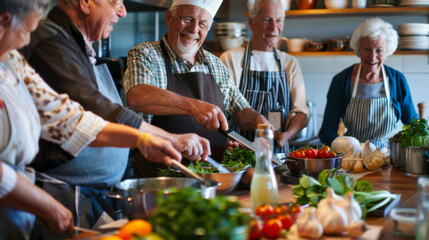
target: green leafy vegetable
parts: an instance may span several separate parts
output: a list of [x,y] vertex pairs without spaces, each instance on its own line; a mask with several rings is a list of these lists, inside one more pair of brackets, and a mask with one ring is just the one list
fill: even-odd
[[240,171],[249,164],[251,167],[255,167],[256,161],[254,152],[243,148],[234,148],[236,149],[229,150],[229,149],[225,150],[224,154],[223,155],[223,159],[221,162],[224,166],[237,168]]
[[364,219],[366,214],[379,208],[384,206],[397,197],[395,194],[392,194],[387,191],[373,191],[373,187],[370,182],[363,180],[356,180],[354,176],[336,169],[326,169],[320,173],[317,180],[309,176],[305,175],[302,176],[299,181],[300,184],[293,187],[292,191],[296,199],[297,203],[301,205],[305,204],[309,204],[312,206],[317,207],[318,202],[327,196],[326,188],[330,187],[334,190],[336,194],[343,196],[350,191],[354,193],[354,197],[361,207]]
[[[229,237],[234,235],[234,231],[249,224],[250,218],[245,214],[239,212],[240,205],[237,201],[236,197],[218,196],[213,199],[204,199],[199,191],[193,188],[186,188],[182,190],[174,190],[173,193],[166,198],[159,194],[157,199],[159,207],[149,220],[152,224],[155,231],[167,240],[184,239],[230,239]],[[245,230],[243,234],[247,235]]]
[[404,125],[403,127],[403,131],[401,137],[401,147],[411,146],[420,147],[429,147],[429,128],[427,124],[427,119],[412,119],[409,125]]

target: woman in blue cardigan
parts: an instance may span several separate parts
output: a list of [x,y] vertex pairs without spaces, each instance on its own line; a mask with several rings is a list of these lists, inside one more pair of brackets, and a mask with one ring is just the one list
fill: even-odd
[[361,60],[359,64],[352,65],[336,75],[333,79],[329,88],[323,122],[319,135],[320,140],[325,144],[330,145],[334,139],[338,136],[337,131],[340,119],[344,119],[344,123],[347,131],[344,135],[356,137],[361,143],[369,140],[378,147],[388,147],[388,141],[395,133],[396,124],[400,120],[405,124],[409,124],[410,120],[418,118],[405,76],[398,71],[383,64],[386,58],[394,53],[398,44],[398,34],[390,24],[378,18],[372,18],[363,23],[355,30],[351,39],[350,46]]

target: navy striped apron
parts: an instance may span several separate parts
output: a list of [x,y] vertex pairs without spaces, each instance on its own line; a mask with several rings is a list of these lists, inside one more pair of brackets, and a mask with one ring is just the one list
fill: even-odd
[[388,140],[394,135],[398,119],[395,114],[393,106],[390,100],[390,92],[388,80],[385,71],[384,66],[382,66],[382,73],[386,95],[386,97],[367,98],[361,97],[356,97],[356,94],[361,70],[361,66],[360,64],[356,77],[353,89],[352,97],[348,106],[347,106],[344,123],[347,128],[345,135],[355,137],[361,142],[368,140],[380,148],[389,147]]
[[[281,70],[277,72],[267,71],[252,71],[250,68],[251,64],[252,46],[250,40],[247,44],[244,55],[243,69],[239,86],[240,91],[249,103],[251,107],[268,118],[268,113],[273,110],[274,110],[279,106],[283,106],[285,111],[281,125],[282,127],[281,131],[284,132],[285,123],[290,110],[290,90],[287,82],[287,78],[284,66],[277,51],[274,47],[274,56]],[[243,136],[252,142],[254,139],[254,131],[246,131],[242,130],[237,126],[235,126],[237,131]],[[285,152],[285,148],[281,148],[276,144],[274,144],[274,152],[276,153]]]

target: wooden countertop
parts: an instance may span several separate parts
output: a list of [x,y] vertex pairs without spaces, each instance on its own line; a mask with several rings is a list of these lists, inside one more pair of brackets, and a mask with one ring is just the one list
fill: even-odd
[[[417,187],[417,178],[409,177],[405,176],[403,170],[399,170],[391,167],[385,167],[375,172],[365,172],[355,176],[358,178],[368,180],[373,186],[375,190],[386,190],[392,193],[400,193],[401,195],[399,206],[409,206],[416,207],[417,201],[414,195],[415,195]],[[367,217],[366,220],[367,224],[382,226],[384,227],[384,233],[380,239],[402,239],[395,236],[393,230],[393,222],[389,216],[376,218],[374,217]],[[292,189],[293,185],[284,183],[280,181],[278,176],[279,194],[279,203],[290,202],[294,200]],[[243,207],[250,207],[250,194],[249,190],[238,190],[233,192],[229,195],[233,195],[237,196]]]

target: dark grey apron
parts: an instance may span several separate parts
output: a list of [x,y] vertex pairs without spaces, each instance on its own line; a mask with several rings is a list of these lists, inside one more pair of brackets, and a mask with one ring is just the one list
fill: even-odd
[[[104,192],[110,190],[106,188],[120,181],[125,171],[129,154],[129,148],[97,148],[87,147],[79,153],[77,157],[59,166],[42,173],[38,173],[38,180],[43,182],[43,188],[64,205],[71,210],[74,216],[75,225],[83,227],[90,228],[99,221],[100,216],[105,212],[113,218],[115,217],[115,211],[112,207],[113,202],[109,199],[105,199]],[[96,78],[99,91],[113,102],[122,105],[121,99],[117,91],[106,64],[93,67]]]
[[[220,90],[212,74],[207,74],[201,72],[179,73],[173,74],[172,71],[171,61],[162,40],[161,46],[166,67],[167,77],[167,90],[183,96],[198,99],[218,106],[225,113],[225,108]],[[212,156],[216,160],[221,161],[225,150],[227,146],[227,141],[226,137],[216,131],[205,130],[192,116],[178,115],[170,115],[168,116],[154,116],[151,124],[159,127],[169,132],[181,134],[184,133],[195,133],[206,138],[210,141]],[[136,177],[153,177],[159,175],[159,168],[165,168],[165,165],[149,161],[142,156],[140,152],[136,152],[135,161],[135,167],[134,172]],[[210,73],[213,72],[209,63],[205,62],[209,69]]]

